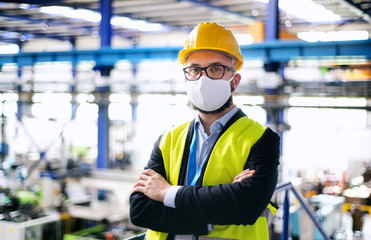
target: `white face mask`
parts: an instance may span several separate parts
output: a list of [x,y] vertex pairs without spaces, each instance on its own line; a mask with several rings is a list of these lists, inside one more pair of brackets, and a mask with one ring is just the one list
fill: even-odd
[[206,76],[202,76],[196,81],[187,81],[187,94],[191,102],[198,108],[204,111],[210,112],[216,110],[225,104],[231,95],[231,89],[230,82],[233,80],[234,76],[228,80],[212,80]]

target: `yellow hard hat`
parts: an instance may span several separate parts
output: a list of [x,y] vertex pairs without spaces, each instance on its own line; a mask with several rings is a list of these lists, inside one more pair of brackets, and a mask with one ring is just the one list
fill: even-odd
[[196,26],[189,35],[187,39],[183,49],[179,51],[178,57],[182,65],[184,65],[187,58],[191,52],[201,50],[211,50],[220,51],[228,54],[235,57],[237,61],[236,72],[242,67],[244,61],[241,53],[240,48],[236,39],[231,31],[215,23],[205,22],[207,23],[201,23]]

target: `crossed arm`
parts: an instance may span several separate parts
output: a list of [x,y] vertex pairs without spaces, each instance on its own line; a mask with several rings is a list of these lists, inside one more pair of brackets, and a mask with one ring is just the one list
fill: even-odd
[[[135,192],[141,192],[154,201],[163,202],[167,191],[171,186],[160,174],[151,169],[145,169],[140,175],[136,181],[133,190]],[[252,176],[255,172],[255,170],[246,169],[239,173],[234,179],[233,183],[240,182],[245,179]]]
[[271,130],[266,132],[257,144],[252,148],[245,167],[247,169],[254,169],[255,173],[247,170],[236,176],[233,183],[213,186],[183,186],[177,193],[175,205],[176,209],[167,207],[162,203],[164,195],[170,186],[164,178],[165,173],[161,157],[161,151],[155,146],[146,169],[141,175],[135,184],[134,191],[130,198],[130,214],[133,224],[151,229],[157,231],[179,234],[193,234],[200,235],[207,234],[207,223],[222,225],[229,224],[253,224],[268,204],[274,191],[277,181],[277,167],[279,163],[279,138]]

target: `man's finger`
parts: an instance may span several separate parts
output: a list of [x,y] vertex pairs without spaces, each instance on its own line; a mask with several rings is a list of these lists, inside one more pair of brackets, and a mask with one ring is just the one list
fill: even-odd
[[239,175],[235,177],[234,182],[240,182],[243,178],[244,180],[244,176],[240,174]]
[[252,176],[254,175],[256,171],[254,170],[253,170],[248,169],[244,170],[241,172],[234,178],[233,183],[236,182],[240,182],[247,178]]
[[133,188],[133,191],[136,192],[140,192],[144,193],[144,187],[138,186],[137,186]]
[[143,171],[142,174],[146,175],[151,176],[157,173],[153,170],[151,169],[147,169]]
[[247,175],[249,176],[253,176],[255,174],[255,170],[252,170],[248,172]]
[[140,180],[147,180],[151,177],[150,176],[146,174],[142,174],[138,177],[137,181]]
[[134,188],[140,186],[145,186],[144,181],[140,180],[139,180],[135,182],[134,187]]

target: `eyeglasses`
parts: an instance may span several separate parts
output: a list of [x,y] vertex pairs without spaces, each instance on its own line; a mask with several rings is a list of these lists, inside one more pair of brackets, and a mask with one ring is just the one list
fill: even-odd
[[190,81],[194,81],[198,80],[201,76],[203,71],[205,71],[206,75],[211,79],[220,79],[224,77],[225,71],[226,69],[232,72],[236,71],[230,67],[223,65],[210,65],[212,66],[204,67],[189,67],[183,68],[183,71],[185,75],[185,78]]

